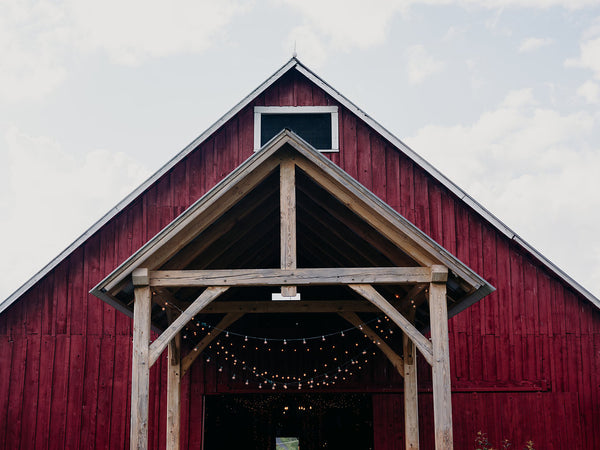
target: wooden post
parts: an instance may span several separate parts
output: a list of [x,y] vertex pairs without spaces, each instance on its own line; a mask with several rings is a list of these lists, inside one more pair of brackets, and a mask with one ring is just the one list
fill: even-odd
[[[295,164],[293,160],[288,158],[282,161],[280,165],[280,237],[281,269],[295,269],[297,266],[296,251],[296,205],[295,182]],[[281,286],[281,295],[285,297],[294,297],[297,293],[297,286]]]
[[432,280],[430,284],[429,301],[431,334],[433,351],[432,377],[433,391],[434,414],[435,446],[436,450],[453,450],[452,412],[451,399],[451,387],[449,353],[448,324],[446,293],[447,267],[439,266],[432,266]]
[[134,291],[135,300],[134,305],[133,340],[132,367],[130,445],[131,450],[146,450],[148,446],[149,383],[149,347],[151,324],[151,290],[147,283],[147,277],[142,276],[145,269],[135,269],[133,278],[135,286]]
[[169,342],[168,351],[167,395],[167,441],[166,450],[179,450],[180,446],[180,391],[181,369],[181,341],[179,333]]
[[416,361],[416,347],[406,334],[403,334],[404,377],[404,408],[405,430],[405,446],[406,450],[415,450],[419,448],[419,433],[418,410],[417,366]]

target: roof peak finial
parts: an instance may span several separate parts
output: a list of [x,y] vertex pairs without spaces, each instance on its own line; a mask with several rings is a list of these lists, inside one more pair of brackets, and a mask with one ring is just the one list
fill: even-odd
[[294,41],[294,47],[292,56],[293,58],[297,58],[296,43],[296,41]]

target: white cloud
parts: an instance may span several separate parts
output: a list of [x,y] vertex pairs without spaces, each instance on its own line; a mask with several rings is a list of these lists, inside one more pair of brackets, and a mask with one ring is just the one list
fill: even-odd
[[596,175],[600,164],[600,149],[587,146],[598,126],[598,117],[585,112],[562,114],[554,110],[538,107],[529,90],[510,93],[498,107],[482,114],[478,120],[471,124],[450,126],[426,126],[405,141],[430,161],[548,257],[598,295],[600,291],[600,242],[597,237],[597,224],[600,220],[600,178]]
[[200,52],[215,44],[224,28],[234,16],[243,12],[247,6],[247,2],[236,0],[174,0],[167,2],[160,0],[105,0],[100,2],[92,0],[67,0],[67,6],[77,40],[79,46],[86,50],[104,50],[115,62],[123,64],[138,64],[146,59],[187,52],[192,53]]
[[565,61],[565,66],[570,67],[577,67],[591,70],[596,78],[600,79],[600,35],[599,37],[591,38],[583,41],[580,45],[580,55],[576,58],[570,58]]
[[592,81],[587,81],[581,85],[577,90],[577,95],[585,99],[589,104],[595,104],[600,102],[600,86],[596,83]]
[[66,0],[54,2],[29,0],[1,0],[0,6],[0,100],[17,101],[40,98],[47,94],[67,78],[69,62],[78,55],[98,51],[103,52],[118,64],[132,65],[139,64],[148,59],[183,53],[199,53],[219,42],[226,27],[234,17],[248,9],[248,0],[175,0],[168,2],[157,0],[107,0],[103,1],[81,0]]
[[3,256],[0,260],[0,270],[3,274],[0,290],[0,299],[4,298],[64,249],[77,237],[149,175],[148,169],[126,155],[105,150],[93,150],[78,158],[65,152],[57,141],[44,137],[30,137],[13,127],[8,130],[0,146],[5,147],[0,154],[0,164],[7,174],[0,179],[0,203],[3,213],[0,219],[0,246]]
[[67,74],[62,62],[63,56],[61,48],[65,41],[65,30],[62,25],[64,17],[61,10],[51,2],[35,3],[17,0],[3,0],[0,5],[0,100],[14,102],[39,98],[50,92],[65,79]]
[[551,38],[541,38],[529,37],[531,38],[524,39],[519,47],[518,51],[521,53],[531,52],[548,45],[552,44],[555,41]]
[[427,52],[424,46],[420,45],[416,45],[409,48],[406,53],[407,57],[407,69],[409,81],[412,84],[418,84],[425,80],[428,77],[442,70],[444,66],[443,62],[437,60]]
[[280,0],[284,3],[299,11],[318,32],[327,37],[333,48],[348,51],[353,48],[367,48],[384,42],[391,22],[395,14],[403,10],[408,6],[410,2],[400,1],[372,0],[368,2],[363,0],[333,0],[329,1],[317,0]]

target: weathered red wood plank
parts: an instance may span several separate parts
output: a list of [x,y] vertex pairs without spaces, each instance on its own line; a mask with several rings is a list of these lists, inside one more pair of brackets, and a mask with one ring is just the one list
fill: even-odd
[[35,432],[36,440],[34,449],[47,448],[50,431],[51,401],[52,393],[53,371],[54,352],[55,340],[53,336],[46,335],[42,335],[41,340],[40,367],[38,398],[37,408],[36,412],[37,416]]
[[97,442],[101,441],[104,445],[108,445],[110,441],[112,394],[115,358],[115,339],[114,335],[105,335],[101,341],[99,370],[98,377],[97,403],[96,412],[96,428],[95,433]]
[[52,389],[51,412],[49,443],[49,449],[63,449],[66,438],[66,428],[67,410],[69,367],[70,349],[70,337],[61,334],[55,337],[56,347],[55,347]]
[[86,332],[87,312],[87,288],[84,271],[85,261],[85,246],[82,246],[73,253],[69,260],[69,289],[68,291],[70,307],[70,335],[82,335]]
[[69,313],[69,309],[67,293],[68,281],[68,261],[65,260],[55,268],[54,272],[53,299],[54,325],[53,334],[65,334],[67,331],[67,322]]
[[67,410],[66,435],[65,448],[72,449],[80,448],[79,446],[81,423],[82,419],[81,410],[83,398],[85,359],[85,349],[86,347],[85,336],[81,335],[73,335],[70,339],[69,374],[68,387]]
[[[101,256],[100,271],[105,274],[112,272],[116,266],[116,259],[115,254],[116,250],[115,245],[115,222],[110,222],[101,230]],[[102,333],[105,335],[114,336],[116,332],[116,309],[102,301],[103,328]]]
[[[25,357],[27,362],[24,374],[23,399],[23,408],[21,420],[21,440],[20,444],[22,448],[33,448],[35,441],[35,430],[36,426],[38,397],[40,353],[40,335],[29,335],[23,342],[26,347],[26,352]],[[6,365],[10,368],[10,362]]]
[[28,335],[26,344],[27,348],[26,359],[27,357],[23,394],[23,412],[21,425],[21,448],[34,448],[35,440],[35,434],[37,417],[38,397],[40,370],[40,363],[41,341],[40,335]]
[[400,210],[400,168],[399,164],[400,156],[398,152],[394,148],[387,144],[385,148],[386,180],[386,195],[387,203],[394,209],[399,212]]
[[303,76],[297,76],[295,80],[295,88],[296,106],[310,106],[314,104],[313,97],[312,86],[308,80]]
[[279,90],[279,97],[277,105],[282,106],[295,106],[295,97],[294,93],[295,79],[296,77],[294,73],[284,75],[277,83]]
[[[356,117],[345,109],[342,109],[340,116],[340,120],[342,125],[342,129],[340,135],[341,166],[348,174],[354,178],[358,179],[358,161],[359,155],[357,147],[357,136]],[[361,157],[364,157],[361,152]]]
[[128,387],[128,383],[131,378],[131,338],[128,336],[117,335],[115,339],[115,354],[114,373],[112,381],[112,410],[110,425],[110,448],[117,448],[123,446],[125,441],[125,437],[128,433],[129,416],[127,413],[127,400],[130,394]]
[[14,341],[5,334],[0,334],[0,449],[4,449],[8,432],[8,424],[7,426],[10,394],[10,386],[12,366],[12,354],[11,356]]
[[[93,287],[101,280],[100,263],[100,235],[96,234],[86,242],[85,247],[86,263],[84,267],[84,277],[87,281],[87,287]],[[103,302],[94,296],[88,294],[87,299],[87,314],[86,335],[101,335],[103,328],[103,317],[102,313],[103,309]]]
[[381,200],[386,201],[386,191],[387,187],[386,172],[385,142],[375,133],[372,133],[370,137],[371,157],[372,188],[372,192],[380,198]]
[[98,381],[100,361],[100,351],[102,339],[100,336],[92,335],[88,335],[86,342],[85,371],[84,380],[83,401],[81,411],[82,419],[81,419],[80,442],[81,448],[93,448],[96,441],[96,431],[98,392]]
[[428,179],[422,169],[415,167],[413,174],[414,174],[414,184],[415,218],[414,224],[424,232],[429,235],[430,231],[429,204],[428,183]]
[[27,343],[25,337],[21,336],[15,336],[10,344],[12,348],[10,368],[11,366],[8,408],[6,422],[6,448],[11,448],[18,447],[20,442],[22,417],[24,405],[22,403],[23,397],[26,361],[26,353]]
[[372,175],[370,137],[370,129],[365,125],[357,121],[356,127],[357,137],[357,180],[364,185],[367,189],[372,190]]

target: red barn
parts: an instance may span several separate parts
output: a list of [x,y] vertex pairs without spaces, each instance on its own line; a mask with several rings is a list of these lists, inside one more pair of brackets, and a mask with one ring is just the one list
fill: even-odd
[[418,155],[294,58],[231,110],[0,305],[0,449],[31,448],[275,448],[277,442],[300,442],[300,448],[450,448],[471,449],[480,430],[496,445],[508,438],[516,447],[531,439],[537,449],[600,449],[600,387],[595,374],[600,371],[600,301],[566,275]]

